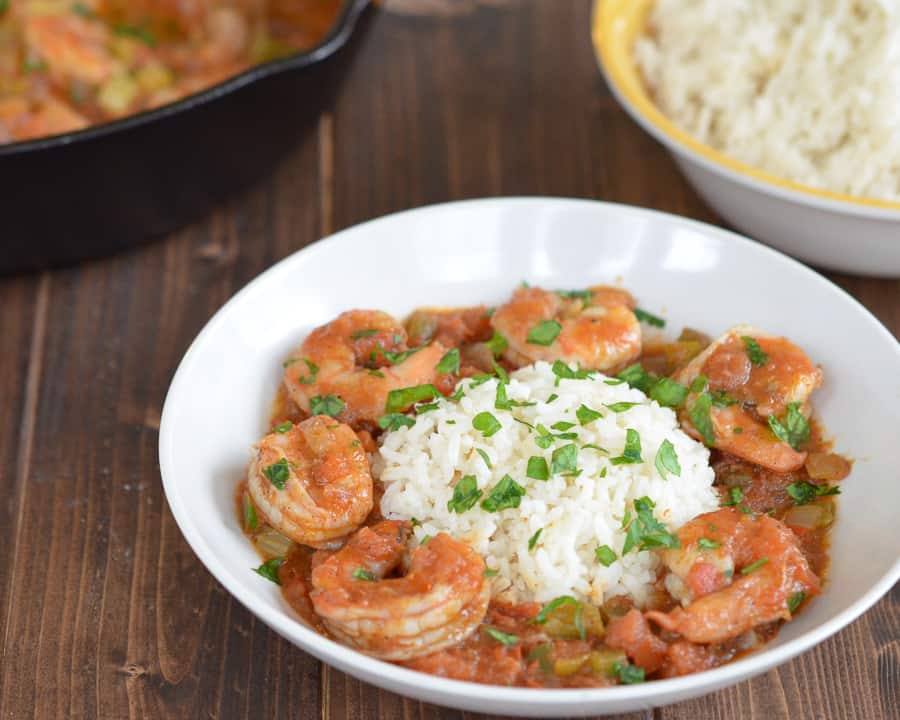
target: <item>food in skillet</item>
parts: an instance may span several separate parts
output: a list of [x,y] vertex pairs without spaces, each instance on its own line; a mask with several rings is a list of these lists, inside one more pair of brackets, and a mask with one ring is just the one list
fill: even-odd
[[0,144],[69,132],[167,104],[218,83],[255,65],[316,45],[332,27],[340,5],[340,0],[155,0],[0,0]]
[[268,433],[254,448],[247,479],[236,493],[243,527],[263,557],[258,573],[280,585],[286,599],[313,628],[364,653],[433,674],[485,683],[543,687],[598,687],[682,675],[715,667],[764,644],[822,588],[837,483],[850,472],[849,462],[829,452],[810,416],[809,396],[823,381],[822,371],[795,344],[748,326],[737,326],[715,341],[688,329],[674,342],[661,339],[662,320],[637,308],[629,292],[611,286],[561,292],[523,286],[497,309],[417,310],[403,324],[380,311],[352,310],[313,331],[285,362],[284,379]]

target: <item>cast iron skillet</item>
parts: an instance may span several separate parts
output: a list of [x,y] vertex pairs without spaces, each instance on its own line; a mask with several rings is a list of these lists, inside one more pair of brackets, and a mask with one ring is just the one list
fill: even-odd
[[275,164],[327,106],[351,55],[349,49],[341,53],[369,0],[345,0],[331,33],[314,49],[252,68],[216,86],[172,104],[78,132],[0,146],[0,273],[65,263],[122,249],[171,231],[200,216],[225,197],[253,183]]

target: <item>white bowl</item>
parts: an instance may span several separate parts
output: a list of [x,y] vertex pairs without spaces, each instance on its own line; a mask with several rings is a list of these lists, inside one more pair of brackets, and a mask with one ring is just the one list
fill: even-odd
[[[814,272],[770,249],[714,227],[648,210],[587,201],[521,198],[460,202],[399,213],[345,230],[282,261],[244,288],[215,315],[187,351],[171,384],[160,426],[160,462],[164,488],[172,511],[189,544],[213,575],[243,604],[275,631],[321,660],[373,684],[418,699],[468,710],[528,716],[589,715],[629,711],[668,703],[707,693],[764,671],[803,652],[852,621],[880,598],[900,576],[900,537],[896,530],[896,509],[900,504],[900,483],[896,483],[897,429],[900,424],[900,345],[859,303]],[[281,377],[281,361],[310,329],[353,307],[379,307],[401,316],[421,304],[450,306],[501,300],[523,280],[550,287],[575,288],[619,279],[634,292],[643,308],[666,317],[673,334],[686,324],[715,334],[740,321],[791,337],[825,368],[826,384],[815,396],[816,412],[837,439],[836,449],[857,459],[852,475],[844,482],[833,539],[832,571],[825,591],[764,650],[721,668],[687,677],[605,689],[542,690],[470,684],[421,674],[370,658],[321,636],[304,626],[272,585],[249,570],[259,561],[240,529],[231,497],[246,468],[250,445],[264,433],[269,407]]]
[[634,39],[640,32],[653,0],[595,0],[592,32],[598,63],[613,94],[636,122],[667,148],[688,180],[708,204],[733,225],[749,235],[815,265],[834,270],[877,276],[900,277],[900,203],[853,197],[797,184],[745,165],[696,140],[675,126],[651,101],[634,66],[631,51]]

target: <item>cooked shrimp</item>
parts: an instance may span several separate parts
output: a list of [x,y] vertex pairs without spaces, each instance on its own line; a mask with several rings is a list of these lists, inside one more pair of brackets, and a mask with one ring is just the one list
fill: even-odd
[[269,525],[296,542],[314,547],[328,547],[356,530],[373,508],[373,482],[367,457],[356,435],[350,427],[326,416],[313,416],[283,432],[276,431],[264,437],[257,445],[248,472],[248,489],[258,512]]
[[[786,339],[765,334],[750,326],[736,326],[722,336],[673,376],[680,382],[689,386],[700,374],[708,377],[708,389],[713,392],[724,393],[731,405],[711,408],[710,417],[716,447],[756,464],[780,472],[795,470],[803,465],[807,455],[775,437],[767,422],[770,416],[781,417],[790,403],[798,403],[803,414],[808,416],[807,400],[814,389],[822,384],[822,370],[814,365],[802,350]],[[698,438],[702,437],[686,414],[682,422],[688,432]],[[688,407],[697,399],[695,394],[688,401]],[[759,348],[751,351],[752,343]]]
[[[508,347],[504,354],[506,360],[517,367],[537,361],[553,361],[559,359],[569,362],[576,362],[583,368],[603,371],[625,366],[637,357],[641,350],[641,331],[639,322],[633,312],[634,300],[627,291],[612,287],[598,286],[589,289],[590,297],[564,297],[558,293],[537,288],[520,288],[515,291],[511,300],[497,309],[490,319],[495,330],[506,338]],[[558,334],[554,335],[553,322],[557,323]],[[544,335],[538,328],[551,331]]]
[[56,77],[79,80],[93,85],[103,83],[121,69],[121,63],[109,52],[110,33],[105,24],[91,20],[70,12],[48,14],[33,14],[26,17],[24,24],[25,37],[29,53],[46,62],[52,75]]
[[646,613],[647,618],[695,643],[717,643],[736,637],[760,625],[778,620],[791,618],[790,600],[801,592],[804,598],[819,592],[819,581],[798,546],[796,536],[782,523],[768,516],[744,514],[732,507],[701,515],[682,526],[677,533],[681,548],[662,550],[662,559],[669,572],[666,578],[666,589],[685,606],[667,613],[652,611]]
[[334,395],[343,402],[337,418],[356,427],[375,427],[379,418],[385,414],[387,397],[390,391],[434,382],[437,375],[436,366],[446,350],[439,342],[408,351],[406,331],[393,317],[381,311],[354,310],[343,313],[330,323],[313,330],[287,363],[284,375],[285,386],[290,398],[304,411],[310,412],[313,399]]
[[[337,552],[313,570],[311,599],[315,610],[331,633],[340,640],[373,656],[390,660],[405,660],[431,653],[461,642],[475,630],[486,614],[491,589],[484,576],[484,561],[469,547],[442,532],[409,552],[407,548],[410,532],[409,523],[388,520],[360,530]],[[401,577],[390,576],[408,565]]]

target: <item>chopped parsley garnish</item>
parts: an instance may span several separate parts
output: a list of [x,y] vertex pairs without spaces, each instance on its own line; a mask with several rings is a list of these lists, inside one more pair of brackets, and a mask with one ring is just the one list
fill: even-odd
[[253,568],[254,572],[276,584],[281,585],[280,577],[278,573],[279,568],[284,564],[286,558],[280,557],[275,557],[263,563],[256,568]]
[[499,574],[499,570],[495,569],[485,568],[483,572],[483,576],[486,577],[494,577],[498,575]]
[[122,23],[118,23],[114,28],[115,33],[121,36],[132,37],[139,40],[150,47],[156,46],[157,40],[154,34],[148,29]]
[[362,567],[357,567],[352,574],[352,576],[354,579],[372,582],[376,580],[375,576],[372,572],[367,569]]
[[493,414],[485,411],[477,414],[472,421],[473,428],[481,432],[484,438],[490,437],[497,433],[502,428],[501,424]]
[[578,447],[574,444],[568,444],[554,450],[552,454],[550,466],[551,473],[556,474],[577,470],[577,463]]
[[312,384],[315,380],[319,371],[319,366],[306,358],[302,358],[302,360],[306,365],[309,371],[309,375],[298,377],[297,381],[301,384],[306,385]]
[[623,684],[638,684],[645,682],[645,671],[643,668],[631,665],[627,663],[619,663],[617,662],[612,664],[612,670],[618,680]]
[[640,436],[636,430],[629,428],[626,431],[626,442],[621,456],[610,459],[610,463],[614,465],[631,464],[642,463],[641,450],[642,452]]
[[711,540],[705,537],[701,537],[698,541],[697,545],[700,549],[707,550],[712,550],[717,549],[721,546],[720,542]]
[[703,375],[698,375],[692,382],[690,386],[690,391],[693,393],[699,393],[703,392],[706,388],[708,384],[708,380],[707,376]]
[[562,329],[561,324],[555,320],[544,320],[528,332],[526,339],[528,343],[544,346],[550,346],[556,339],[559,335]]
[[574,597],[565,595],[556,598],[547,603],[535,617],[532,622],[539,624],[545,624],[550,614],[558,608],[567,604],[573,604],[580,607],[580,604]]
[[540,528],[529,538],[528,543],[528,547],[529,551],[534,549],[543,531],[543,528]]
[[545,481],[549,479],[549,469],[546,459],[540,456],[531,456],[527,462],[526,477],[537,480]]
[[280,460],[263,469],[263,473],[272,484],[279,490],[283,490],[289,477],[290,473],[288,462],[286,458],[281,458]]
[[602,413],[592,409],[583,404],[582,403],[576,411],[576,417],[579,423],[583,426],[603,417]]
[[436,366],[437,372],[443,374],[459,372],[460,364],[460,352],[458,348],[453,348],[444,355]]
[[454,402],[458,402],[465,394],[465,388],[460,384],[455,392],[451,395],[447,397],[447,399]]
[[639,308],[635,308],[634,313],[638,320],[654,327],[661,328],[665,327],[665,320]]
[[786,487],[787,494],[794,500],[794,505],[801,505],[810,503],[818,497],[840,494],[840,489],[836,486],[818,485],[805,481],[800,481],[791,484]]
[[656,381],[656,377],[644,370],[640,364],[633,364],[618,374],[618,378],[627,383],[632,387],[647,393]]
[[592,301],[594,294],[591,290],[556,290],[556,294],[562,298],[569,299],[580,299],[586,303]]
[[787,404],[787,412],[783,422],[773,415],[769,416],[768,423],[773,432],[778,439],[788,444],[796,450],[810,437],[810,427],[807,420],[800,410],[800,402],[792,402]]
[[513,416],[513,420],[529,428],[529,432],[530,432],[534,430],[534,425],[528,422],[517,417]]
[[701,436],[706,445],[711,446],[715,445],[715,439],[714,430],[710,414],[712,403],[712,399],[710,395],[704,392],[697,399],[687,412],[694,427]]
[[528,658],[529,663],[537,660],[543,673],[550,675],[553,671],[553,666],[548,657],[552,647],[551,643],[547,642],[534,647],[529,651]]
[[336,395],[328,395],[324,396],[316,396],[310,399],[310,410],[312,415],[325,415],[335,417],[344,409],[345,403]]
[[762,349],[757,341],[753,338],[749,336],[742,336],[741,338],[746,348],[748,356],[752,364],[758,367],[765,366],[768,360],[768,356]]
[[[415,348],[411,348],[404,351],[397,352],[385,350],[381,344],[377,344],[377,348],[381,353],[392,365],[396,365],[402,363],[412,355],[422,350],[425,346],[420,346]],[[403,337],[395,336],[395,342],[401,342]],[[374,361],[375,357],[375,350],[369,355]]]
[[475,448],[476,452],[480,455],[486,466],[490,469],[492,468],[492,464],[489,456],[486,451],[480,448]]
[[369,375],[381,378],[383,379],[385,376],[380,370],[369,368],[367,368],[366,371]]
[[[92,18],[96,16],[96,14],[93,9],[81,3],[75,2],[71,8],[72,12],[82,17],[88,18]],[[8,0],[0,0],[0,15],[7,8],[9,3]]]
[[547,404],[551,403],[559,397],[556,393],[552,393],[547,399],[546,402]]
[[614,550],[608,545],[602,545],[595,548],[595,559],[600,563],[606,567],[608,567],[616,561],[617,556]]
[[414,408],[417,414],[421,414],[438,409],[441,405],[437,402],[430,403],[418,404],[414,406]]
[[617,379],[609,379],[603,381],[605,385],[612,386],[616,386],[620,385],[625,384],[626,381]]
[[684,402],[688,394],[688,388],[674,380],[666,377],[660,377],[655,381],[648,394],[650,398],[657,401],[660,405],[673,408],[681,406]]
[[621,413],[631,409],[636,406],[642,404],[638,402],[623,402],[625,401],[608,404],[604,404],[608,409],[615,413]]
[[254,531],[258,528],[258,517],[252,500],[248,494],[244,492],[243,499],[243,517],[245,530]]
[[448,511],[460,514],[467,511],[472,508],[483,495],[483,491],[478,488],[476,479],[474,475],[466,475],[461,478],[454,487],[453,496],[447,504]]
[[277,425],[273,428],[274,432],[282,434],[287,432],[292,429],[293,425],[292,421],[286,421]]
[[724,507],[738,506],[744,499],[744,492],[742,486],[736,486],[728,488],[727,494],[728,500],[722,503],[723,508]]
[[645,496],[634,501],[634,516],[627,510],[621,527],[626,528],[626,538],[622,550],[623,556],[635,547],[639,551],[663,547],[670,548],[680,548],[680,543],[678,537],[668,531],[664,525],[656,520],[652,512],[655,504],[649,497]]
[[741,575],[747,575],[764,566],[769,563],[769,559],[764,557],[741,569]]
[[681,469],[674,446],[668,439],[664,439],[660,445],[655,460],[655,466],[661,477],[666,480],[666,474],[670,473],[676,476],[681,476]]
[[793,614],[799,607],[806,598],[806,594],[802,591],[798,591],[790,596],[787,603],[788,610]]
[[411,427],[415,425],[415,419],[407,415],[400,413],[389,413],[378,419],[378,426],[385,430],[397,430],[403,427]]
[[494,369],[494,373],[497,377],[500,384],[508,384],[510,380],[509,376],[506,370],[495,361],[493,361],[492,364]]
[[508,348],[508,342],[505,337],[494,331],[494,332],[490,340],[484,343],[496,358],[500,357],[504,351]]
[[735,404],[737,404],[737,400],[728,395],[726,391],[722,390],[717,390],[709,393],[711,399],[712,405],[718,408],[723,409]]
[[422,546],[427,545],[430,540],[432,539],[432,535],[428,534],[426,534],[422,539],[419,544]]
[[575,427],[575,423],[564,421],[559,421],[551,425],[551,429],[558,430],[556,431],[564,432],[571,429],[571,428]]
[[551,368],[552,372],[557,378],[556,384],[558,385],[559,381],[563,379],[591,379],[593,375],[592,371],[578,369],[573,371],[568,364],[560,360],[555,360]]
[[742,427],[735,427],[732,431],[734,435],[738,435],[743,434],[744,430]]
[[370,328],[357,331],[351,334],[351,339],[355,340],[363,338],[370,337],[374,335],[379,331],[375,328]]
[[487,498],[481,503],[481,507],[488,512],[495,512],[506,509],[519,507],[522,498],[525,494],[525,489],[517,483],[508,475],[504,475],[500,482],[491,489]]
[[536,402],[509,400],[506,390],[507,385],[503,382],[498,382],[496,392],[494,405],[496,409],[510,410],[515,407],[527,407],[536,405]]
[[441,397],[440,393],[433,384],[424,384],[415,386],[395,390],[391,390],[388,394],[386,404],[386,413],[391,413],[401,411],[406,409],[415,403],[427,401]]
[[590,449],[598,451],[607,454],[610,452],[606,449],[594,444],[586,444],[582,445],[582,449]]
[[488,635],[502,644],[507,647],[515,646],[518,642],[518,637],[514,635],[505,633],[494,628],[484,626],[483,631]]

